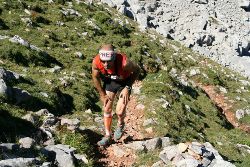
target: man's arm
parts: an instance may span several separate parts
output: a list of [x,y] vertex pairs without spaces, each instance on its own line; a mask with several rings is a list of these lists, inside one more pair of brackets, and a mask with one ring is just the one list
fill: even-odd
[[125,71],[131,72],[131,77],[130,75],[129,79],[127,83],[127,86],[130,86],[131,87],[134,82],[138,77],[140,73],[140,67],[135,63],[129,60],[127,60],[127,62],[125,66],[123,67]]
[[94,85],[94,86],[97,90],[100,95],[101,100],[105,97],[106,93],[103,89],[101,85],[101,81],[99,72],[94,63],[92,63],[92,78]]

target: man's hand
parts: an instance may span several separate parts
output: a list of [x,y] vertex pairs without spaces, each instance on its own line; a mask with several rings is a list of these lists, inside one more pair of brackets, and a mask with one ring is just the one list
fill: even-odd
[[130,99],[129,98],[129,90],[125,87],[121,92],[119,98],[123,98],[123,104],[127,104]]

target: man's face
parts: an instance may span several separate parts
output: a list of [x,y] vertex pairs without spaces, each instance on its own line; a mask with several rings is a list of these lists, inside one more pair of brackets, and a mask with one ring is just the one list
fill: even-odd
[[114,61],[112,60],[108,61],[101,61],[104,67],[104,69],[106,69],[107,70],[112,68],[114,64]]

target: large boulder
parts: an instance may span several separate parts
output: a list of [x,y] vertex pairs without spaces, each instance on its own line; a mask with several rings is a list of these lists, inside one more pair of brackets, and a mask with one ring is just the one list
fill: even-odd
[[74,156],[73,156],[76,149],[67,145],[58,144],[56,145],[50,145],[46,147],[42,150],[42,152],[46,157],[51,158],[57,161],[59,167],[74,167]]
[[1,160],[0,162],[0,166],[7,167],[22,167],[33,166],[37,166],[40,162],[40,161],[34,158],[13,158],[15,159],[11,159]]

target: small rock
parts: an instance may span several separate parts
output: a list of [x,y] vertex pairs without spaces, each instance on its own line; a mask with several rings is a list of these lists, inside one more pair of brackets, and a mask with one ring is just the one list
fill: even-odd
[[151,127],[147,128],[144,130],[148,133],[153,133],[153,128]]
[[219,91],[225,94],[227,93],[227,89],[223,87],[218,88],[221,90]]
[[114,145],[113,149],[114,153],[115,156],[119,158],[123,157],[126,153],[124,150],[119,147],[115,145]]
[[16,159],[11,159],[1,160],[0,162],[0,166],[7,167],[23,167],[32,166],[36,166],[36,164],[39,164],[39,160],[38,160],[34,158],[14,158]]
[[86,155],[74,154],[74,155],[76,159],[80,160],[86,164],[90,163],[89,162]]
[[1,144],[0,145],[0,149],[4,151],[15,151],[19,149],[20,148],[18,144],[12,143],[3,143]]
[[103,117],[95,117],[94,121],[98,123],[103,123]]
[[34,125],[36,124],[39,118],[38,117],[33,115],[34,114],[28,113],[30,114],[27,114],[21,118],[30,122]]
[[92,113],[91,109],[89,109],[85,111],[85,113],[92,114]]
[[75,54],[78,58],[83,59],[84,57],[82,53],[80,52],[75,52]]
[[241,109],[240,109],[236,111],[236,115],[235,115],[238,120],[239,120],[245,116],[245,111]]
[[179,154],[178,151],[178,150],[177,146],[173,145],[174,146],[169,146],[164,148],[162,152],[161,150],[159,157],[160,155],[161,160],[162,160],[166,163],[167,163],[173,159],[173,158]]
[[52,68],[48,71],[52,73],[56,73],[60,71],[61,71],[62,67],[58,66],[56,66]]
[[188,146],[187,144],[183,143],[179,143],[178,145],[178,149],[180,153],[185,152],[187,150]]
[[33,139],[29,137],[27,137],[19,139],[19,142],[22,148],[27,148],[28,149],[33,147],[35,143],[34,139]]
[[214,159],[209,166],[214,167],[236,167],[236,166],[229,162],[225,161],[222,159]]
[[189,75],[192,76],[199,75],[200,74],[200,70],[198,69],[191,69]]
[[144,144],[147,150],[151,151],[157,149],[155,148],[160,148],[162,144],[160,143],[162,142],[160,138],[152,138],[154,139],[146,140],[144,143]]
[[42,109],[34,113],[35,114],[39,116],[49,115],[47,114],[50,112],[46,109]]
[[47,93],[43,92],[40,92],[41,95],[47,98],[48,97],[49,97]]
[[137,110],[142,110],[146,107],[142,104],[139,104],[134,108]]
[[176,165],[176,167],[196,167],[200,165],[200,162],[195,159],[182,159],[182,160],[177,162]]
[[155,122],[151,117],[150,119],[144,120],[143,125],[144,126],[146,126],[150,125],[155,124]]
[[123,145],[126,147],[130,148],[134,150],[141,151],[145,151],[146,149],[144,145],[144,141],[134,141],[134,142],[127,144]]
[[167,147],[171,145],[171,139],[168,137],[161,137],[162,144],[162,148],[163,148]]
[[80,120],[78,119],[72,119],[62,118],[61,121],[61,125],[65,125],[66,124],[67,125],[67,129],[72,130],[72,131],[78,128],[79,128],[80,124]]

